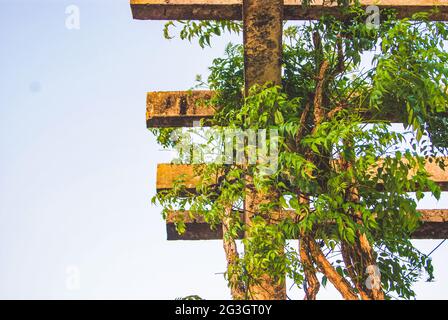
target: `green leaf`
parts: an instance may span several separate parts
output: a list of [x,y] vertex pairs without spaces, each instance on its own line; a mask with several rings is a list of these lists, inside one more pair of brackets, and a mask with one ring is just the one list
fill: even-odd
[[280,125],[284,123],[284,121],[282,113],[278,110],[276,110],[275,113],[275,123],[278,125]]

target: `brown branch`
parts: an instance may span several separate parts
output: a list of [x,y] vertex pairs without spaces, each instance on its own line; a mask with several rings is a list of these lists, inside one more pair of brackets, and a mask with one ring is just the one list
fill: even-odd
[[[352,264],[359,263],[359,268],[358,276],[363,280],[365,276],[364,273],[367,267],[372,265],[376,265],[376,260],[375,253],[365,233],[363,233],[358,230],[356,232],[357,237],[354,242],[351,256]],[[359,193],[354,180],[346,191],[346,200],[352,202],[359,203]],[[385,300],[384,292],[381,287],[379,288],[372,288],[368,295],[375,300]],[[341,158],[340,163],[341,167],[344,171],[352,169],[354,166],[354,160],[350,159],[348,160]],[[359,211],[352,212],[357,218],[355,222],[362,225],[362,213]],[[344,141],[344,146],[348,148],[352,148],[352,143],[349,141]],[[359,286],[361,286],[364,292],[366,291],[364,283],[360,283]]]
[[345,109],[347,106],[347,104],[340,104],[326,114],[326,118],[328,119],[332,119],[335,116],[341,111]]
[[315,62],[317,67],[319,66],[321,61],[323,58],[324,54],[323,50],[322,41],[320,34],[318,31],[314,31],[312,35],[312,38],[316,56],[315,58]]
[[[338,75],[345,71],[344,57],[344,53],[342,41],[342,37],[343,36],[339,35],[337,37],[336,44],[337,60],[336,65],[334,70],[329,76],[329,80],[332,80]],[[337,106],[326,114],[326,118],[332,119],[338,112],[346,108],[348,104],[344,103]]]
[[[358,233],[358,238],[360,250],[362,252],[362,256],[364,257],[366,261],[364,262],[363,267],[367,268],[367,267],[372,265],[376,265],[376,259],[374,255],[374,252],[368,240],[366,235],[359,232]],[[381,287],[377,288],[372,288],[372,293],[371,294],[373,299],[376,300],[383,300],[385,299],[384,292]]]
[[307,286],[305,290],[305,296],[304,300],[315,300],[318,292],[320,288],[320,284],[318,279],[316,275],[316,271],[313,264],[311,257],[309,255],[306,244],[305,245],[304,240],[300,240],[299,245],[299,252],[304,271],[305,279]]
[[320,66],[315,90],[314,103],[314,116],[315,128],[324,120],[325,116],[325,112],[323,106],[323,102],[325,83],[325,77],[329,67],[330,66],[328,61],[324,60]]
[[300,121],[299,125],[300,124],[296,138],[296,143],[298,147],[300,145],[300,141],[304,134],[306,122],[310,109],[310,103],[307,102],[303,111],[301,115]]
[[339,35],[337,36],[336,45],[337,49],[338,59],[336,70],[336,74],[342,73],[345,69],[344,60],[344,54],[343,50],[342,39],[341,35]]
[[[301,232],[299,243],[299,254],[301,262],[303,267],[305,279],[304,289],[305,291],[305,296],[304,300],[315,300],[318,292],[320,288],[320,284],[318,279],[316,275],[316,270],[311,256],[310,255],[309,249],[306,243],[307,238],[304,232]],[[300,204],[306,205],[309,207],[310,202],[308,197],[300,193],[298,196]]]
[[[356,260],[360,263],[359,275],[363,274],[368,266],[375,265],[377,264],[375,254],[365,233],[363,233],[358,230],[356,231],[357,237],[355,240],[354,249],[358,248],[357,249],[358,256]],[[377,300],[384,300],[385,298],[384,293],[381,287],[379,288],[372,288],[371,292],[369,295],[372,299]],[[348,200],[352,202],[359,202],[359,197],[357,188],[351,187],[348,194],[349,199]],[[362,225],[362,213],[358,211],[353,213],[358,217],[355,222]],[[359,284],[364,288],[365,287],[363,284]],[[349,163],[349,167],[353,166]],[[352,261],[354,256],[352,255]],[[365,277],[361,277],[362,280]]]
[[305,243],[307,247],[319,269],[342,295],[344,299],[349,300],[359,300],[357,295],[348,281],[344,277],[339,274],[326,258],[322,252],[320,248],[312,238],[305,236]]
[[355,263],[352,259],[352,256],[350,248],[349,248],[347,243],[343,242],[341,244],[341,251],[344,263],[349,276],[359,293],[361,297],[361,299],[366,300],[371,300],[371,298],[370,294],[363,289],[362,282],[362,277],[358,276],[356,272],[355,271]]
[[244,285],[240,280],[238,275],[235,271],[238,265],[239,257],[235,240],[231,237],[227,236],[230,230],[232,218],[231,216],[232,212],[231,206],[225,210],[225,216],[222,221],[223,237],[223,245],[226,256],[227,262],[227,273],[232,296],[233,300],[241,300],[245,299],[246,295],[246,291]]

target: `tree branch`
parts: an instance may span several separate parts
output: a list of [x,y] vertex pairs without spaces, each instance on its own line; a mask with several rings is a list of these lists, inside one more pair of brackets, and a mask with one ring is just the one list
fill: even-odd
[[341,244],[341,251],[343,259],[345,266],[350,278],[358,291],[361,297],[361,299],[366,300],[371,300],[371,296],[363,289],[362,282],[362,277],[361,277],[356,273],[355,268],[355,263],[352,259],[352,254],[350,253],[350,249],[346,243],[342,241]]
[[318,279],[316,275],[316,271],[313,264],[312,260],[309,255],[307,248],[303,240],[299,240],[299,252],[304,271],[305,279],[307,285],[305,291],[305,296],[304,300],[315,300],[318,292],[320,288],[320,284]]
[[325,77],[329,67],[330,66],[328,61],[324,60],[320,66],[315,90],[314,103],[314,116],[315,128],[324,120],[325,116],[325,112],[323,106],[323,102],[325,83]]
[[230,205],[225,211],[225,216],[222,221],[223,237],[223,245],[226,256],[227,262],[227,273],[232,296],[233,300],[242,300],[246,298],[246,292],[244,284],[240,280],[238,274],[234,272],[238,265],[239,257],[236,243],[234,239],[227,236],[230,230],[231,226],[232,216],[231,218],[232,210]]
[[352,288],[350,284],[344,277],[340,275],[325,257],[320,248],[313,239],[305,235],[305,243],[315,262],[321,271],[342,295],[344,299],[349,300],[359,300],[357,295]]
[[[360,279],[358,284],[362,289],[362,291],[366,292],[365,287],[361,280],[365,278],[364,274],[367,267],[376,265],[376,260],[375,253],[371,246],[366,234],[356,230],[357,237],[353,245],[354,247],[350,255],[352,265],[359,264],[358,276]],[[359,193],[354,180],[346,191],[346,200],[350,202],[359,202]],[[378,288],[374,286],[368,294],[373,300],[385,300],[384,292],[381,287]],[[342,170],[346,171],[354,168],[354,159],[345,159],[341,158],[340,163]],[[362,213],[358,211],[352,212],[357,218],[355,222],[362,225]],[[348,148],[352,148],[352,142],[348,141],[344,141],[344,147]]]

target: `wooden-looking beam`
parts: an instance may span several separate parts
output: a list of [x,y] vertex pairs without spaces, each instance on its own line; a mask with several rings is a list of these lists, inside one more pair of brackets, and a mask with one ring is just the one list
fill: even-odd
[[[242,20],[242,0],[130,0],[133,18],[140,20]],[[436,5],[439,9],[439,13],[433,15],[430,19],[444,21],[448,20],[448,2],[443,0],[361,0],[360,2],[363,6],[376,5],[381,9],[395,9],[399,18],[408,17],[417,12],[432,10]],[[323,0],[317,0],[307,9],[302,8],[300,0],[285,0],[284,11],[284,20],[311,20],[318,19],[325,14],[330,14],[336,16],[341,16],[340,10],[328,4],[323,6]]]
[[201,177],[196,173],[200,168],[201,165],[177,164],[158,164],[157,167],[156,188],[157,192],[171,189],[175,187],[176,183],[179,184],[179,180],[182,186],[188,190],[194,191],[196,187],[200,181]]
[[[176,185],[176,181],[182,180],[181,184],[187,189],[193,192],[200,181],[200,176],[196,175],[197,170],[200,170],[198,166],[203,166],[201,165],[175,164],[158,164],[157,171],[157,175],[156,188],[158,192],[161,191],[171,189]],[[428,162],[425,165],[426,169],[431,176],[432,180],[440,185],[442,189],[448,191],[448,170],[442,170],[437,164]],[[448,165],[448,157],[444,160]]]
[[[210,225],[206,223],[202,217],[192,217],[188,211],[173,211],[168,214],[166,222],[167,236],[167,240],[215,240],[222,239],[222,226],[218,225],[212,229]],[[422,224],[411,236],[415,239],[444,239],[448,238],[448,209],[422,209],[418,211],[422,214],[421,220]],[[176,229],[175,222],[183,221],[186,226],[186,232],[180,235]]]
[[[192,127],[195,123],[204,120],[202,125],[207,125],[207,120],[212,118],[217,108],[205,102],[211,99],[214,93],[213,91],[201,90],[195,91],[175,91],[153,92],[147,92],[147,98],[146,119],[148,128],[183,127]],[[363,116],[367,121],[374,120],[384,120],[392,122],[402,122],[405,116],[401,113],[392,111],[374,115],[365,113]]]
[[214,108],[204,103],[212,98],[213,92],[211,91],[167,91],[165,92],[149,92],[147,95],[147,104],[146,119],[148,128],[173,127],[192,127],[195,123],[203,119],[208,119],[212,117],[215,112]]

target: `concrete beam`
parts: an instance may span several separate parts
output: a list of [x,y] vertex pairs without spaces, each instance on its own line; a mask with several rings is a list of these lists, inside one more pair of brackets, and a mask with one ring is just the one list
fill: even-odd
[[[187,127],[192,127],[194,123],[203,120],[205,126],[207,121],[213,117],[218,107],[209,105],[206,102],[211,99],[214,93],[213,91],[202,90],[198,91],[175,91],[153,92],[147,92],[147,98],[146,119],[148,128]],[[373,115],[366,113],[363,114],[367,122],[371,120],[384,120],[392,122],[402,122],[405,115],[398,112],[384,112]]]
[[[242,20],[242,0],[130,0],[132,14],[134,19],[143,20]],[[432,10],[436,5],[439,9],[439,13],[433,15],[430,19],[440,21],[448,21],[448,2],[441,0],[361,0],[360,2],[362,6],[377,5],[381,9],[395,9],[399,18],[408,17],[417,12]],[[330,14],[336,16],[342,16],[341,11],[333,5],[327,4],[323,5],[323,0],[315,0],[309,8],[303,9],[300,0],[285,0],[284,11],[284,20],[314,20],[318,19],[325,14]]]
[[[206,223],[202,217],[194,217],[187,211],[173,211],[168,214],[166,222],[167,240],[171,241],[180,240],[217,240],[222,239],[223,235],[222,230],[222,226],[218,225],[212,229],[209,224]],[[422,214],[421,221],[422,223],[420,227],[413,233],[412,238],[417,239],[444,239],[448,238],[448,209],[423,209],[418,211]],[[186,232],[181,235],[180,236],[176,230],[175,223],[182,220],[186,225]],[[289,213],[284,213],[286,217]],[[243,234],[239,236],[242,238]]]
[[202,120],[211,118],[215,112],[214,108],[206,104],[206,101],[210,100],[213,94],[213,91],[168,91],[164,92],[151,92],[147,94],[147,104],[146,119],[148,128],[175,127],[192,127],[194,123]]
[[[158,164],[157,171],[157,176],[156,187],[157,191],[161,191],[174,188],[175,183],[181,176],[183,181],[182,184],[187,189],[193,192],[200,181],[200,174],[197,173],[201,165],[175,164]],[[432,180],[440,185],[443,190],[448,191],[448,170],[442,170],[437,164],[428,162],[425,165],[426,169],[430,175]],[[448,157],[444,160],[448,165]]]

